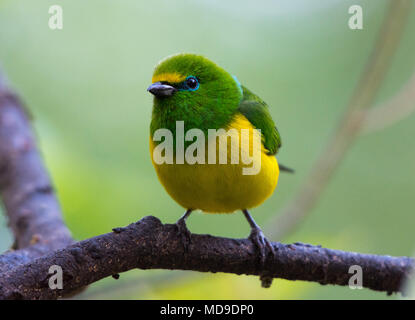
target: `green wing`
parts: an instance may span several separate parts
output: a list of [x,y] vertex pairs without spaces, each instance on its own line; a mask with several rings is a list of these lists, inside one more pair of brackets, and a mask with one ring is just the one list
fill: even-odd
[[268,154],[273,155],[277,154],[278,151],[281,146],[281,140],[280,135],[270,114],[268,108],[267,104],[257,96],[243,86],[241,86],[243,91],[243,97],[238,109],[251,123],[254,127],[261,130],[264,147],[268,150]]

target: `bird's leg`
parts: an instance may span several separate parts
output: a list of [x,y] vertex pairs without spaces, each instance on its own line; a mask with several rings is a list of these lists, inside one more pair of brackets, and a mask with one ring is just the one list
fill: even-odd
[[273,255],[275,254],[274,249],[270,242],[269,241],[264,235],[262,231],[258,225],[256,223],[249,213],[248,210],[245,209],[241,211],[244,213],[245,217],[250,225],[251,229],[251,232],[249,236],[249,239],[256,245],[260,252],[260,258],[262,266],[265,262],[266,256],[266,248],[268,248],[269,249],[271,254]]
[[187,251],[188,245],[190,241],[190,239],[191,233],[187,227],[186,222],[186,220],[190,215],[192,211],[191,209],[188,209],[183,215],[176,223],[177,229],[178,227],[178,232],[181,237],[182,241],[182,243],[186,251]]
[[[269,253],[273,256],[275,256],[275,251],[272,245],[268,239],[264,235],[261,229],[256,223],[252,217],[247,209],[242,210],[245,217],[250,225],[251,229],[251,234],[250,232],[249,238],[259,250],[260,259],[261,267],[264,267],[265,265],[267,253],[267,248],[269,249]],[[272,277],[267,276],[263,273],[260,277],[263,287],[269,287],[272,282]]]

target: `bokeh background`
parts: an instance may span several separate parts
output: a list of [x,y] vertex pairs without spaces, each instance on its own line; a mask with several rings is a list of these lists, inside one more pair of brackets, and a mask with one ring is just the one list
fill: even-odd
[[[164,222],[174,222],[184,212],[161,188],[151,164],[148,149],[148,139],[152,97],[146,92],[155,64],[165,56],[180,52],[191,52],[203,54],[237,76],[239,80],[268,103],[283,139],[279,161],[296,169],[296,175],[281,174],[278,188],[272,197],[252,214],[263,228],[272,228],[268,223],[293,195],[332,133],[348,102],[371,51],[389,3],[384,0],[327,0],[239,1],[199,0],[195,1],[77,0],[64,1],[0,0],[0,63],[9,80],[22,96],[33,116],[40,147],[55,184],[67,223],[77,240],[108,232],[114,227],[126,225],[147,215],[156,215]],[[381,131],[360,137],[349,152],[315,208],[297,230],[282,240],[286,242],[298,241],[338,249],[378,254],[411,255],[414,251],[415,141],[415,115]],[[271,289],[262,289],[256,277],[159,270],[134,270],[121,275],[119,280],[105,279],[93,285],[77,298],[90,299],[318,299],[397,299],[381,293],[296,281],[275,280]],[[415,10],[412,9],[401,43],[377,99],[380,104],[397,93],[415,71]],[[198,213],[189,218],[188,226],[193,232],[240,238],[248,236],[249,228],[241,214],[225,215],[209,215]],[[353,31],[348,28],[348,7],[360,3],[364,13],[364,29]],[[50,30],[48,9],[53,3],[63,6],[64,30]],[[11,247],[12,239],[4,218],[0,214],[0,251]]]

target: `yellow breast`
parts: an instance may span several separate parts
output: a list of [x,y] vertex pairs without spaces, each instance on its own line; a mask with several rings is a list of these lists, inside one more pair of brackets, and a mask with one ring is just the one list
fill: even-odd
[[[258,133],[244,116],[241,114],[236,116],[229,129],[234,129],[240,139],[242,129],[249,129],[249,148],[239,148],[239,160],[243,158],[245,152],[250,152],[249,156],[257,157],[254,161],[260,163],[260,171],[256,174],[250,175],[244,174],[242,169],[251,167],[241,161],[237,164],[231,164],[232,143],[228,143],[226,151],[227,164],[208,164],[190,164],[186,163],[182,164],[156,164],[153,159],[153,151],[155,146],[150,136],[150,150],[152,161],[160,181],[171,197],[179,204],[187,209],[199,209],[205,212],[214,213],[230,213],[240,209],[247,209],[258,206],[272,194],[277,184],[279,173],[279,168],[275,156],[267,155],[261,142],[255,151],[253,140]],[[206,151],[209,147],[209,143],[219,143],[219,139],[206,143]],[[217,159],[219,159],[220,147],[216,145]]]

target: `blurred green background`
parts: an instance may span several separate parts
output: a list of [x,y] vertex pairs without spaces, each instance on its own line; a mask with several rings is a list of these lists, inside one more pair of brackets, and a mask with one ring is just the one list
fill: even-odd
[[[164,222],[173,223],[184,212],[166,193],[158,181],[149,157],[148,138],[152,98],[146,91],[155,65],[161,59],[176,52],[191,52],[203,54],[237,76],[240,81],[268,103],[283,139],[283,147],[279,155],[281,162],[296,168],[296,175],[281,174],[277,191],[265,204],[252,211],[261,227],[270,228],[267,223],[292,196],[333,131],[355,87],[373,46],[388,5],[387,1],[328,0],[240,1],[200,0],[196,1],[76,0],[64,1],[0,0],[0,65],[32,112],[41,150],[54,181],[68,225],[77,240],[108,232],[114,227],[126,225],[147,215],[156,215]],[[411,255],[414,249],[415,133],[415,115],[382,131],[360,137],[350,151],[310,216],[285,242],[299,241],[337,249],[379,254]],[[382,293],[295,281],[276,280],[271,289],[262,289],[256,277],[159,270],[147,271],[135,270],[121,275],[120,280],[106,279],[91,286],[79,298],[184,299],[343,299],[395,299],[400,296],[388,297]],[[379,104],[396,93],[415,71],[415,10],[413,5],[404,35],[377,100]],[[233,237],[246,237],[250,229],[241,214],[225,215],[206,215],[198,212],[190,218],[188,225],[193,232]],[[364,31],[348,29],[348,7],[360,3],[364,12]],[[63,30],[50,30],[48,9],[53,3],[63,6]],[[6,250],[13,242],[4,217],[0,215],[0,250]]]

